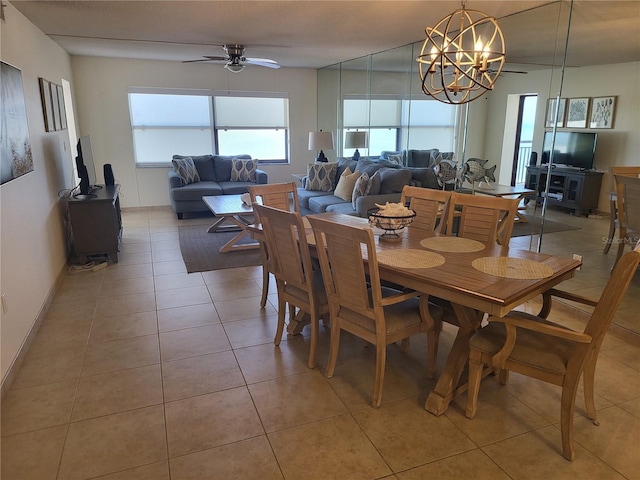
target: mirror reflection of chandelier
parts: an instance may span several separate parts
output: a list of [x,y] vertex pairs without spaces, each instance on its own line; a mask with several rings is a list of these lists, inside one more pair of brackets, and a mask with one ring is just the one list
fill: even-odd
[[495,18],[475,10],[467,10],[463,0],[462,7],[441,20],[433,27],[425,28],[426,37],[420,55],[417,59],[423,92],[442,102],[450,104],[464,104],[476,99],[492,89],[503,67],[505,60],[505,46],[503,34]]

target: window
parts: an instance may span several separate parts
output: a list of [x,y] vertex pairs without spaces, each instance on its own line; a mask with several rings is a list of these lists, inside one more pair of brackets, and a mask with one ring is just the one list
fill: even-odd
[[156,89],[129,89],[129,100],[136,166],[149,167],[168,166],[174,154],[199,155],[214,153],[224,155],[249,154],[263,163],[288,163],[288,98],[278,94],[261,96],[251,94],[231,96],[224,92],[164,91]]
[[[368,130],[369,149],[359,149],[362,154],[378,155],[382,150],[395,151],[405,149],[420,149],[437,148],[442,151],[455,151],[455,138],[457,111],[455,106],[442,103],[435,100],[410,100],[393,96],[382,96],[359,98],[355,96],[344,100],[343,127],[343,135],[350,129]],[[352,156],[355,149],[343,149],[343,156]]]

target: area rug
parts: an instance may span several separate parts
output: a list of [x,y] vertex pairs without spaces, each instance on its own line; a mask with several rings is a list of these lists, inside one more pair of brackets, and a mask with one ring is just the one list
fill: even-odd
[[[232,232],[207,233],[207,225],[188,225],[179,227],[179,240],[181,252],[188,273],[199,272],[237,267],[256,266],[261,264],[259,249],[228,252],[229,253],[219,253],[219,248],[236,235]],[[240,243],[250,243],[253,241],[248,237],[244,237]]]
[[[540,217],[532,217],[528,216],[529,223],[520,222],[514,224],[512,237],[526,236],[531,235],[538,235],[540,232]],[[580,229],[576,227],[562,223],[549,220],[545,220],[543,232],[543,235],[546,234]]]

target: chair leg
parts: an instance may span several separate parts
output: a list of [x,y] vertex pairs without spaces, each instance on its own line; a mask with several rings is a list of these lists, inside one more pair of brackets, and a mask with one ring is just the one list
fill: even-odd
[[401,340],[401,350],[406,353],[409,349],[410,345],[410,337],[407,337]]
[[280,286],[278,286],[278,312],[277,329],[276,334],[274,339],[274,343],[277,347],[280,344],[284,329],[285,323],[286,307],[287,305],[284,299],[280,293]]
[[268,293],[269,287],[269,278],[268,261],[266,247],[263,241],[260,244],[260,253],[262,264],[263,274],[262,297],[261,295],[260,307],[265,308],[267,300]]
[[610,220],[609,231],[607,239],[607,243],[605,245],[603,252],[606,255],[609,251],[615,235],[617,214],[617,210],[616,201],[610,199]]
[[502,385],[506,385],[508,381],[509,375],[509,371],[505,369],[501,369],[499,375],[499,380]]
[[315,362],[319,332],[319,315],[317,311],[311,315],[311,328],[310,349],[308,361],[308,368],[312,369],[315,368]]
[[340,328],[337,321],[334,318],[332,322],[331,333],[330,345],[329,354],[329,359],[326,372],[326,377],[329,378],[333,376],[337,360],[340,338]]
[[574,460],[575,456],[573,437],[573,419],[575,407],[575,399],[578,386],[579,375],[566,374],[561,396],[561,429],[563,456],[570,461]]
[[597,358],[597,353],[592,352],[590,358],[585,363],[583,374],[583,383],[585,403],[587,417],[591,419],[595,425],[598,425],[596,409],[594,399],[594,384],[595,370]]
[[466,416],[471,419],[475,416],[477,408],[477,401],[483,369],[483,363],[481,359],[481,353],[477,350],[472,349],[471,348],[469,358],[468,389],[468,394],[466,410]]
[[376,408],[380,406],[381,402],[386,362],[386,343],[378,341],[376,348],[376,366],[373,397],[372,400],[372,406]]
[[616,256],[612,270],[618,262],[621,257],[622,257],[626,243],[626,232],[627,231],[623,232],[622,227],[619,231],[618,248]]

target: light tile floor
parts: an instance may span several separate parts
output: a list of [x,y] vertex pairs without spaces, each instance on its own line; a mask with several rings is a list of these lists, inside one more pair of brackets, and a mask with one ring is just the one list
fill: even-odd
[[[436,418],[422,408],[434,382],[426,377],[426,338],[415,338],[407,352],[390,345],[382,405],[378,410],[368,406],[373,385],[374,351],[345,334],[334,379],[324,378],[328,346],[328,328],[322,327],[316,370],[307,369],[308,334],[286,338],[277,349],[271,344],[275,329],[275,285],[266,310],[259,309],[260,267],[187,274],[179,256],[177,222],[169,209],[125,212],[123,246],[120,263],[98,272],[67,274],[10,390],[2,401],[1,479],[205,480],[210,479],[455,479],[640,479],[640,348],[611,333],[606,338],[597,368],[596,387],[600,426],[596,427],[585,417],[581,398],[575,419],[577,459],[569,463],[560,454],[559,389],[514,374],[505,387],[490,377],[482,383],[477,416],[471,421],[464,416],[466,393],[455,398],[446,414]],[[543,250],[559,254],[579,253],[585,256],[585,268],[566,285],[577,291],[600,293],[615,254],[602,255],[602,236],[606,235],[607,220],[580,219],[557,211],[553,218],[580,226],[580,230],[550,234],[543,239]],[[632,322],[638,306],[638,283],[636,279],[617,318]],[[456,331],[446,326],[440,341],[439,364],[441,368]],[[574,309],[564,308],[553,318],[579,328],[582,324]],[[242,305],[241,315],[223,308],[230,299]],[[528,247],[529,237],[518,237],[512,244]]]

